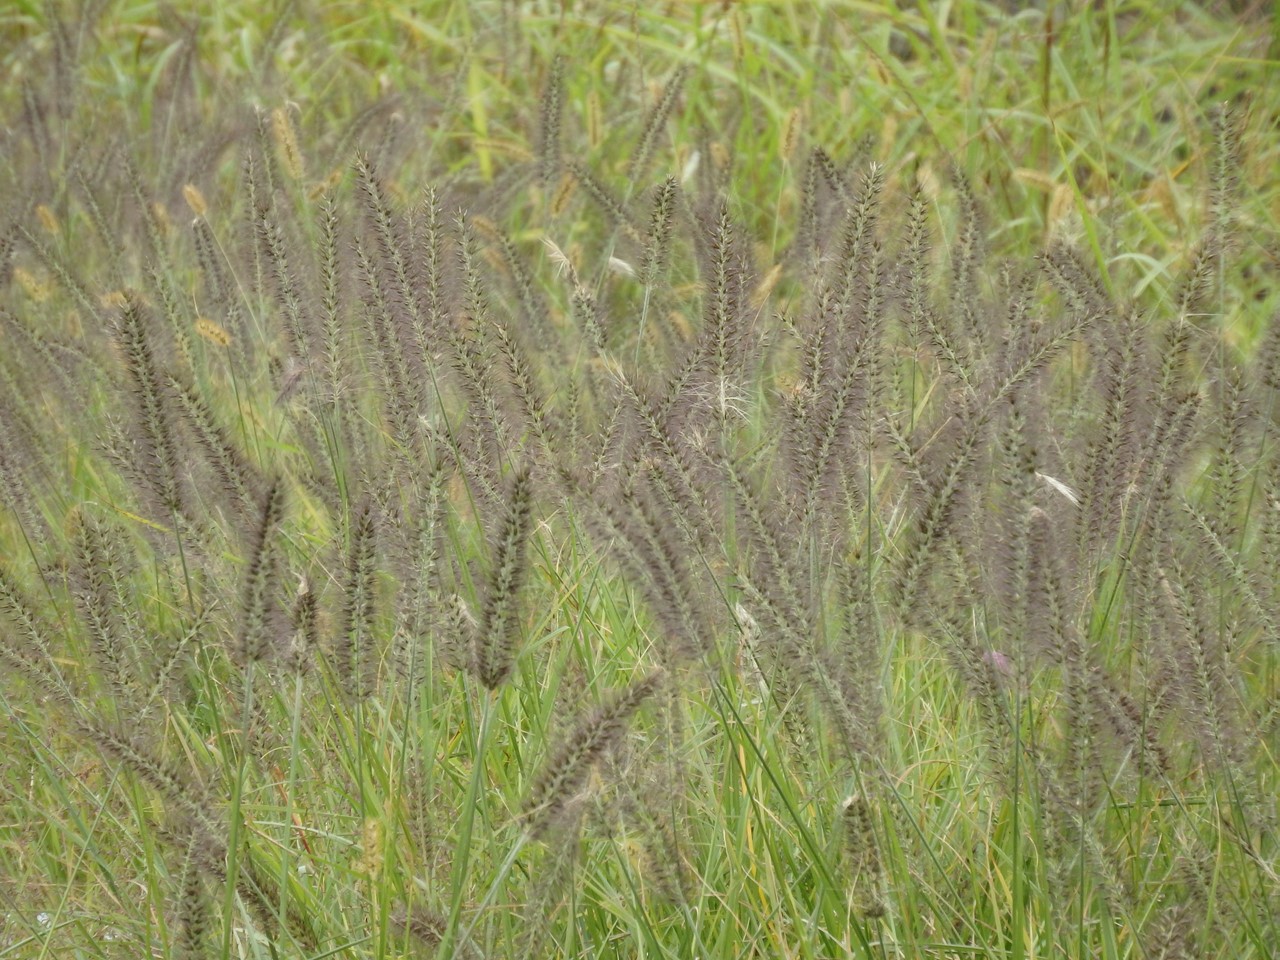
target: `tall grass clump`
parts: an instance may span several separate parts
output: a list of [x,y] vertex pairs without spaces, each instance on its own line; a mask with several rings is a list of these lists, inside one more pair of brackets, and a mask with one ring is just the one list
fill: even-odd
[[[940,17],[870,7],[855,38],[839,5],[813,7],[814,29],[849,42],[910,109],[855,137],[813,78],[850,65],[775,11],[678,11],[693,46],[674,45],[662,16],[630,10],[630,27],[579,12],[443,4],[439,28],[398,6],[362,22],[359,44],[324,10],[250,14],[239,49],[209,49],[237,28],[128,7],[14,14],[0,177],[0,957],[1083,957],[1271,957],[1278,937],[1276,720],[1280,595],[1280,333],[1274,284],[1274,93],[1231,96],[1276,56],[1249,12],[1239,13],[1240,75],[1196,103],[1157,103],[1132,55],[1147,30],[1177,30],[1189,56],[1211,48],[1218,14],[1191,4],[1157,28],[1155,4],[1006,13],[973,0]],[[1134,142],[1112,142],[1106,117],[1078,111],[1078,63],[1059,32],[1087,49],[1142,121]],[[400,28],[439,47],[429,75],[397,63]],[[809,78],[786,89],[772,61],[787,51]],[[1033,104],[1010,78],[1037,68]],[[122,61],[120,30],[138,38],[136,64]],[[984,83],[1014,100],[975,108]]]

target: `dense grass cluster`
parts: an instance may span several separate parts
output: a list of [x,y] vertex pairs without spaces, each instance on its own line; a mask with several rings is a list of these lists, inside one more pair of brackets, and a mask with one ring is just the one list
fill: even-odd
[[[227,86],[202,67],[197,29],[177,39],[144,96],[145,124],[114,124],[95,80],[110,17],[46,15],[8,109],[0,241],[0,957],[112,957],[1267,957],[1280,937],[1276,762],[1280,651],[1280,325],[1250,155],[1275,158],[1258,102],[1219,103],[1193,127],[1185,164],[1205,185],[1194,237],[1163,267],[1115,244],[1126,226],[1100,218],[1081,157],[1065,158],[1034,231],[983,191],[1001,182],[934,143],[906,156],[896,142],[851,136],[824,146],[788,111],[775,149],[786,184],[742,185],[731,131],[679,121],[716,71],[693,56],[674,63],[611,117],[572,56],[541,56],[505,17],[494,26],[503,55],[528,56],[535,82],[521,136],[444,137],[475,88],[468,55],[440,71],[434,100],[388,95],[357,111],[336,97],[303,111],[266,67]],[[903,64],[929,36],[893,31]],[[262,43],[270,55],[291,28],[285,14]]]

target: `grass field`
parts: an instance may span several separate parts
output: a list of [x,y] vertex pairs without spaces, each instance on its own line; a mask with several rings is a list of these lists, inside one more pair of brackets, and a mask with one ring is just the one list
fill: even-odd
[[1269,958],[1280,949],[1280,11],[1273,2],[803,3],[46,3],[0,14],[0,492],[0,958],[956,958]]

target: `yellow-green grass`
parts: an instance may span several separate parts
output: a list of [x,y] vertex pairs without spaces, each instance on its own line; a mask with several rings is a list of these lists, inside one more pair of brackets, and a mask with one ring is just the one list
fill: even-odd
[[[1029,957],[1268,956],[1276,929],[1275,643],[1250,632],[1235,655],[1248,762],[1218,765],[1187,744],[1176,781],[1128,765],[1085,827],[1068,837],[1046,786],[1065,742],[1062,678],[1047,669],[997,701],[977,701],[954,667],[958,624],[878,619],[866,666],[885,703],[878,752],[853,765],[841,753],[820,697],[780,703],[747,646],[733,596],[719,597],[713,651],[697,667],[669,662],[663,630],[639,584],[601,556],[582,503],[544,499],[527,546],[519,650],[510,681],[490,691],[438,644],[421,645],[413,683],[393,683],[389,654],[378,697],[353,700],[337,667],[312,651],[309,673],[236,663],[234,637],[253,552],[225,510],[198,552],[155,548],[175,540],[95,445],[96,424],[119,412],[122,392],[94,379],[87,410],[67,410],[59,383],[5,368],[36,414],[49,455],[30,497],[48,530],[39,536],[17,508],[0,525],[14,597],[1,628],[11,649],[30,650],[21,611],[37,610],[55,667],[84,681],[72,697],[39,686],[29,663],[4,661],[0,706],[0,957],[516,956],[621,957]],[[204,194],[215,236],[235,251],[246,208],[235,150],[183,168],[195,121],[243,123],[252,104],[280,114],[271,139],[304,248],[316,242],[317,185],[335,172],[351,195],[353,151],[380,147],[346,135],[356,114],[379,102],[378,130],[400,138],[387,189],[400,204],[443,182],[508,235],[566,328],[571,290],[540,241],[554,241],[589,286],[635,308],[606,259],[628,256],[628,238],[578,193],[558,212],[555,182],[512,178],[537,155],[542,92],[564,56],[564,142],[611,188],[638,200],[667,175],[687,176],[688,193],[720,162],[731,211],[749,238],[762,274],[785,262],[768,314],[800,311],[810,281],[789,260],[810,148],[887,166],[889,226],[917,183],[932,201],[940,247],[958,232],[952,165],[970,177],[993,252],[1025,262],[1059,239],[1074,242],[1111,296],[1163,313],[1209,217],[1214,106],[1232,101],[1242,126],[1231,261],[1205,325],[1228,355],[1248,358],[1275,311],[1280,103],[1274,9],[1231,14],[1193,3],[1051,4],[1052,16],[961,0],[948,4],[482,4],[208,4],[179,11],[135,3],[109,4],[78,60],[79,78],[46,175],[6,159],[5,177],[44,192],[5,198],[2,214],[68,260],[93,303],[140,281],[148,256],[135,229],[115,276],[73,186],[53,176],[78,141],[125,144],[178,239],[193,214],[181,199],[187,182]],[[187,331],[196,385],[259,471],[284,477],[288,508],[275,540],[279,563],[322,597],[325,636],[339,632],[355,494],[335,513],[305,480],[309,458],[264,358],[284,359],[280,304],[256,294],[246,260],[235,276],[249,317],[232,350],[209,331]],[[161,653],[207,616],[170,686],[118,699],[60,578],[82,516],[107,518],[142,559],[119,594]],[[581,717],[660,667],[665,680],[595,769],[549,843],[530,835],[529,790]],[[454,482],[443,540],[451,585],[480,617],[496,530],[476,491]],[[21,3],[0,17],[5,120],[21,116],[23,82],[48,91],[57,48],[46,8]],[[2,305],[23,322],[76,341],[87,311],[23,242]],[[184,789],[227,828],[225,868],[189,868],[173,826],[184,805],[147,766],[180,771]],[[1139,640],[1115,629],[1127,590],[1102,577],[1081,621],[1118,677],[1137,670]],[[903,490],[877,465],[874,576],[883,577],[910,537]],[[647,111],[681,67],[690,72],[640,181],[624,180]],[[773,442],[760,411],[794,374],[784,354],[738,405],[750,412],[736,430],[748,452]],[[676,244],[669,285],[684,323],[697,325],[700,274],[687,238]],[[373,578],[376,641],[391,650],[393,592],[409,588],[385,554]],[[208,295],[181,240],[172,239],[174,289],[200,307]],[[919,413],[937,410],[947,391],[931,358],[918,358]],[[152,753],[142,763],[108,747],[117,721]],[[721,556],[690,555],[718,575],[751,549],[747,532]],[[1216,480],[1195,462],[1186,495],[1207,505]],[[1083,348],[1052,371],[1067,384],[1090,369]],[[345,450],[325,466],[356,486],[355,454]],[[177,62],[191,54],[193,96],[172,88]],[[639,336],[613,351],[617,369],[642,356]],[[564,364],[577,372],[599,362],[584,343]],[[1246,522],[1234,549],[1253,557],[1257,527]],[[288,178],[289,125],[306,169]],[[1263,440],[1249,471],[1261,475],[1275,440]],[[375,422],[378,397],[359,397],[355,410]],[[188,945],[183,931],[207,914],[204,936]],[[861,810],[871,829],[851,838],[850,819]],[[1236,593],[1217,622],[1244,615]],[[1004,728],[982,713],[1004,706]]]

